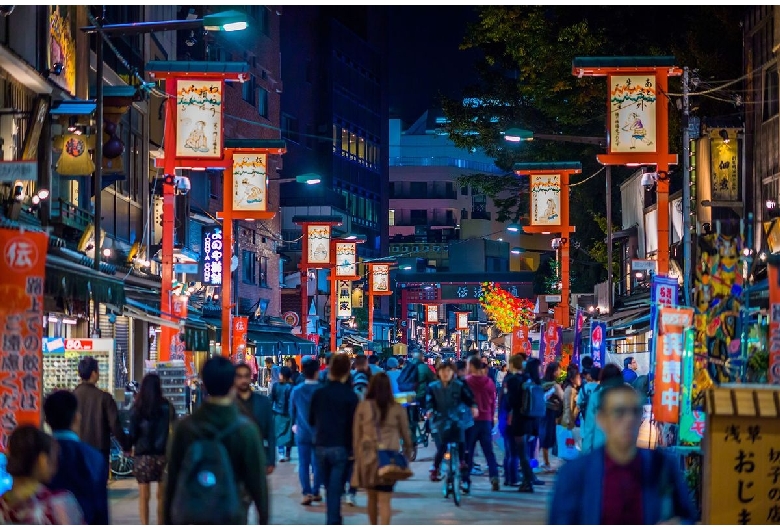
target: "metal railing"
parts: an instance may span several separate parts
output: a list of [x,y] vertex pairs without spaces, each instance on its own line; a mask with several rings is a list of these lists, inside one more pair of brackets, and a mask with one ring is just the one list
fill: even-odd
[[93,214],[90,212],[60,198],[53,206],[52,211],[52,220],[59,222],[73,228],[84,229],[93,222]]

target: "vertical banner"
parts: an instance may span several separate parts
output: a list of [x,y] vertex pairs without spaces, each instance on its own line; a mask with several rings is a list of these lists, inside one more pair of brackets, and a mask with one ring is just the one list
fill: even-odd
[[608,88],[609,92],[610,121],[609,134],[609,153],[656,153],[657,131],[656,123],[657,113],[656,75],[640,75],[618,74],[609,76]]
[[680,416],[679,437],[680,443],[696,444],[700,444],[704,435],[705,417],[705,413],[701,411],[694,411],[692,407],[692,395],[695,365],[694,362],[694,351],[695,329],[686,329],[685,334],[682,361],[681,403]]
[[[562,344],[561,337],[562,329],[557,323],[551,322],[547,322],[544,326],[540,339],[540,355],[543,365],[549,364],[559,358],[562,352]],[[544,343],[544,347],[542,350],[542,343]]]
[[244,316],[232,316],[232,345],[231,358],[237,362],[245,362],[251,366],[250,361],[246,356],[247,348],[248,317]]
[[531,348],[531,343],[529,339],[529,327],[526,325],[522,325],[514,328],[512,336],[512,355],[520,354],[524,354],[529,357],[532,353]]
[[370,291],[377,295],[386,294],[390,294],[390,283],[389,279],[390,265],[386,264],[369,263],[369,278],[371,282]]
[[438,305],[425,305],[426,315],[426,321],[425,319],[426,324],[438,324],[439,320],[438,313],[438,309],[439,309]]
[[223,144],[223,113],[222,100],[224,84],[222,80],[208,80],[176,79],[177,101],[176,158],[203,158],[218,159],[222,158]]
[[352,278],[357,276],[357,268],[356,243],[342,242],[337,242],[335,245],[335,274],[337,278]]
[[[172,313],[175,321],[181,321],[186,320],[188,313],[188,297],[183,295],[172,295]],[[181,360],[186,362],[185,354],[186,346],[181,333],[175,333],[171,339],[170,345],[169,360]]]
[[658,317],[658,335],[656,341],[656,361],[657,369],[654,380],[653,413],[656,421],[666,423],[678,423],[680,415],[680,404],[682,363],[685,331],[693,325],[693,308],[682,308],[660,307]]
[[0,451],[6,451],[8,435],[20,424],[31,424],[37,426],[41,425],[42,377],[42,347],[45,265],[49,238],[45,233],[25,232],[9,229],[0,229],[0,246],[3,258],[3,273],[0,277],[0,295],[3,301],[0,305],[0,324],[2,328],[2,347],[0,351],[0,399],[3,405],[0,411]]
[[739,150],[740,144],[737,140],[737,131],[732,129],[723,129],[713,128],[710,134],[711,176],[711,201],[738,201],[740,196],[739,161]]
[[545,358],[546,351],[548,348],[546,336],[546,330],[549,323],[547,322],[543,322],[540,327],[539,350],[538,352],[539,358],[542,362]]
[[221,227],[209,227],[202,230],[202,242],[200,256],[200,263],[202,275],[201,280],[204,285],[213,286],[220,286],[222,283],[223,270],[222,269],[223,244],[223,235]]
[[769,352],[767,381],[771,384],[780,384],[780,268],[780,263],[771,257],[768,263],[768,279],[770,311],[769,336]]
[[337,288],[337,319],[349,319],[352,315],[352,306],[351,289],[352,281],[346,280],[336,280]]
[[306,240],[307,264],[312,265],[329,265],[331,260],[330,251],[331,225],[304,225],[306,232],[305,236]]
[[582,345],[582,329],[584,325],[584,314],[581,308],[577,307],[575,315],[574,334],[574,342],[571,363],[579,368],[580,364]]
[[468,330],[469,328],[468,318],[470,314],[469,312],[456,312],[456,330]]
[[254,212],[267,212],[267,154],[237,154],[233,153],[233,190],[232,207],[234,212],[241,212],[241,216],[245,219],[251,219]]
[[594,320],[591,321],[590,336],[590,346],[591,356],[594,366],[601,367],[605,366],[606,356],[606,337],[607,329],[606,322]]
[[531,210],[531,225],[538,226],[561,226],[561,175],[557,174],[543,175],[535,174],[530,176]]
[[654,376],[654,371],[657,364],[657,360],[655,355],[657,351],[656,344],[656,338],[659,332],[658,317],[660,307],[676,307],[677,303],[679,286],[677,280],[663,275],[653,275],[651,282],[650,318],[651,336],[649,347],[650,351],[650,369],[648,375],[651,393],[653,392]]

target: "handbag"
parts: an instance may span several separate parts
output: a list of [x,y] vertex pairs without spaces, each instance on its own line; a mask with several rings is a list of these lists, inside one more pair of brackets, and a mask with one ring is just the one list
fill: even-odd
[[375,424],[377,439],[377,477],[383,482],[389,482],[409,479],[413,474],[406,458],[401,452],[393,450],[384,449],[380,448],[380,428],[375,406],[372,403],[372,407],[375,417]]

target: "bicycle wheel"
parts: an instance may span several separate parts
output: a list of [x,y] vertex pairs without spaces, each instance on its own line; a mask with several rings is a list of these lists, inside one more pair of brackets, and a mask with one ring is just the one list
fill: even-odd
[[445,479],[442,486],[442,493],[445,498],[448,498],[451,491],[452,483],[452,476],[450,464],[450,458],[449,451],[447,448],[445,455]]
[[116,476],[123,477],[132,475],[133,471],[133,459],[125,456],[121,454],[119,457],[111,461],[110,465],[112,473]]
[[412,446],[411,457],[410,461],[416,461],[416,459],[418,455],[418,447],[416,442],[413,442]]
[[461,500],[461,476],[458,449],[456,444],[452,444],[452,450],[450,460],[450,467],[453,479],[452,489],[453,487],[453,499],[456,506],[460,506]]

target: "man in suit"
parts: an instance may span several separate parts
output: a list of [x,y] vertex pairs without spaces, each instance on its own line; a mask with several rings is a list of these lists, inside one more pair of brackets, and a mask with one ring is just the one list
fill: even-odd
[[567,463],[559,469],[548,517],[548,524],[563,525],[643,525],[692,523],[698,520],[687,485],[675,460],[662,452],[637,448],[637,439],[642,416],[642,404],[638,393],[628,384],[605,387],[601,392],[596,419],[606,435],[606,444]]
[[75,496],[82,510],[86,524],[109,525],[107,487],[106,478],[108,473],[104,456],[96,449],[80,440],[76,431],[80,422],[78,410],[78,401],[75,395],[69,391],[61,390],[53,393],[46,398],[43,408],[46,421],[51,428],[59,450],[57,471],[48,486],[53,490],[68,490]]

